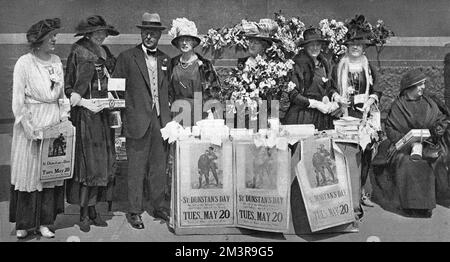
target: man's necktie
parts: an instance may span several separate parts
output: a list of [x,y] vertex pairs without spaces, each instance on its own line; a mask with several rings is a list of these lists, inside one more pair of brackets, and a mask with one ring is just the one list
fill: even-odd
[[152,51],[148,49],[146,51],[149,56],[156,56],[156,50],[154,51]]

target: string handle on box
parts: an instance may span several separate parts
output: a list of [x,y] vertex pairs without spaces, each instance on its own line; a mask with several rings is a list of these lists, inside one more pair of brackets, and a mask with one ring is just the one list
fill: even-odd
[[[104,69],[105,74],[107,78],[108,79],[112,78],[111,77],[107,69],[105,68],[107,67],[102,68]],[[115,99],[119,99],[119,97],[116,90],[114,90],[112,94]],[[98,79],[99,89],[100,87],[100,80]],[[116,96],[117,97],[114,97],[114,93]]]

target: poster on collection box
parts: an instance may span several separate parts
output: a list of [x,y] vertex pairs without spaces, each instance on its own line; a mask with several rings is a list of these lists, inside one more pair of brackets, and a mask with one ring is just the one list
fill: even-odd
[[177,141],[177,156],[176,199],[177,203],[176,207],[176,226],[180,228],[210,227],[227,226],[233,226],[234,222],[233,173],[232,166],[232,144],[229,142],[225,142],[220,146],[214,145],[206,141],[198,140]]
[[343,152],[339,148],[330,138],[313,138],[301,141],[301,159],[296,166],[295,170],[300,187],[308,219],[312,232],[314,232],[355,221],[352,202],[352,195],[350,182]]
[[290,205],[290,187],[291,183],[290,166],[290,151],[277,149],[276,147],[258,147],[251,141],[238,141],[234,143],[235,158],[236,210],[236,226],[258,230],[274,232],[287,232],[289,227]]

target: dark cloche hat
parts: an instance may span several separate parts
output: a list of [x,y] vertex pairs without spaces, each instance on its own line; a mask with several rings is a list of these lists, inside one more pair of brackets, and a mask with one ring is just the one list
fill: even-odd
[[60,31],[61,27],[61,22],[59,18],[54,18],[52,19],[45,19],[38,22],[32,25],[28,30],[26,34],[27,41],[32,44],[35,43],[42,41],[45,37],[49,35],[49,33],[55,31],[55,30]]
[[310,29],[306,29],[303,33],[303,40],[302,40],[298,42],[298,46],[303,46],[309,43],[314,42],[328,43],[330,41],[328,40],[323,38],[322,34],[320,30],[316,28],[308,28]]
[[108,25],[103,17],[99,15],[92,15],[94,16],[90,16],[84,20],[83,20],[78,24],[76,28],[75,27],[76,32],[75,36],[80,36],[97,31],[102,30],[106,30],[108,34],[114,36],[119,35],[119,33],[112,25]]
[[407,89],[423,82],[426,81],[427,77],[426,76],[421,70],[417,69],[412,69],[403,75],[403,76],[400,83],[400,92],[402,92]]

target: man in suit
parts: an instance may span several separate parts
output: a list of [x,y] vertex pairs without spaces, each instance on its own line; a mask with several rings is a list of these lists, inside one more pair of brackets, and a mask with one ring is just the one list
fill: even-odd
[[154,209],[153,216],[167,220],[170,212],[170,200],[165,197],[166,176],[167,144],[163,141],[160,130],[170,121],[170,114],[168,92],[168,62],[170,58],[157,48],[158,42],[165,27],[161,24],[159,14],[144,13],[142,17],[142,24],[137,26],[141,31],[142,43],[135,47],[121,53],[118,57],[113,77],[126,79],[125,101],[126,107],[124,113],[123,126],[126,139],[126,148],[128,159],[128,180],[129,222],[134,228],[141,229],[145,228],[140,215],[144,212],[144,199],[149,198]]

